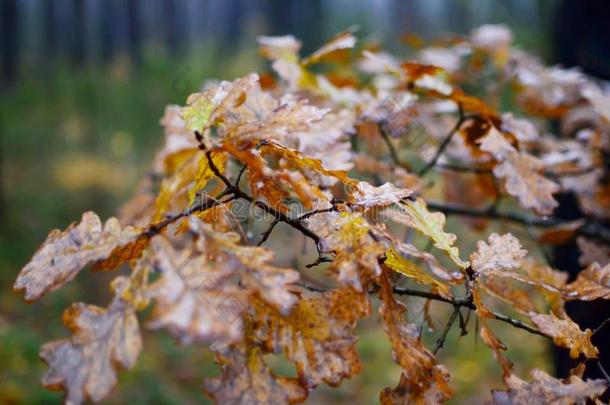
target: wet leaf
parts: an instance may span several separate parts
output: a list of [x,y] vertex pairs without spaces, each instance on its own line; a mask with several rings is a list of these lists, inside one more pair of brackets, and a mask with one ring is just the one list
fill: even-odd
[[55,230],[50,233],[45,241],[29,262],[21,271],[14,285],[14,290],[25,290],[25,300],[31,301],[39,299],[46,292],[55,290],[69,282],[88,264],[108,258],[116,248],[130,243],[136,240],[140,234],[140,230],[129,227],[121,229],[118,220],[111,218],[103,226],[98,216],[92,212],[86,212],[78,224],[74,223],[63,231]]
[[566,294],[566,298],[571,299],[577,299],[583,301],[592,301],[598,299],[610,299],[610,264],[607,264],[604,268],[597,263],[593,263],[584,270],[578,273],[576,280],[572,282],[565,287]]
[[588,329],[581,331],[578,325],[564,314],[561,319],[552,313],[548,315],[538,314],[533,313],[529,316],[539,329],[545,334],[553,338],[554,343],[558,346],[566,348],[570,350],[570,357],[577,359],[581,353],[588,358],[597,358],[598,352],[597,348],[591,344],[592,331]]
[[258,301],[254,301],[254,313],[253,317],[255,328],[254,334],[268,350],[274,353],[283,352],[289,360],[295,363],[299,376],[305,387],[313,388],[323,381],[333,386],[339,385],[342,379],[351,377],[360,372],[362,368],[355,345],[357,338],[353,330],[357,320],[368,315],[370,311],[370,305],[367,296],[347,287],[325,293],[321,297],[301,299],[293,308],[289,316],[283,316],[276,310]]
[[444,214],[439,212],[432,213],[428,211],[426,204],[423,199],[418,198],[414,201],[408,200],[398,205],[399,210],[389,210],[383,211],[385,215],[394,221],[415,229],[425,235],[431,238],[434,242],[434,246],[446,252],[447,254],[455,264],[464,269],[468,267],[468,263],[461,260],[459,256],[459,249],[453,245],[457,238],[455,234],[447,233],[443,229],[445,225],[446,219]]
[[60,389],[66,391],[66,404],[81,404],[87,399],[97,402],[103,399],[117,383],[117,372],[119,368],[128,369],[134,366],[142,347],[142,342],[137,319],[132,306],[118,297],[125,285],[124,281],[115,284],[117,295],[110,306],[106,309],[81,303],[74,304],[64,312],[63,322],[73,333],[73,337],[48,343],[41,348],[40,357],[50,366],[43,379],[44,386],[53,389]]
[[431,285],[438,293],[447,298],[452,298],[452,295],[448,285],[443,283],[426,273],[414,263],[404,258],[398,253],[394,247],[391,247],[386,250],[385,254],[386,258],[384,264],[393,270],[409,278],[413,279],[418,283],[426,285]]
[[594,400],[603,394],[607,388],[607,383],[603,380],[582,380],[580,377],[573,375],[566,380],[557,379],[538,369],[531,370],[532,382],[527,382],[514,375],[512,375],[506,379],[507,391],[497,390],[492,392],[492,403],[495,405],[546,405],[550,404],[557,405],[565,405],[572,404],[585,405],[590,400]]
[[242,345],[223,350],[218,354],[217,361],[222,367],[222,374],[217,377],[204,379],[203,390],[214,399],[216,403],[231,405],[254,405],[281,404],[289,404],[303,401],[307,395],[307,391],[299,385],[298,380],[290,378],[276,377],[266,364],[259,349]]

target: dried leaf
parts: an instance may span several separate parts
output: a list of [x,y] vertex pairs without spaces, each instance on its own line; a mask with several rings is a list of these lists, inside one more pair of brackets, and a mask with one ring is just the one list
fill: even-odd
[[494,356],[502,368],[504,377],[505,377],[511,374],[513,366],[512,362],[502,353],[507,350],[507,349],[503,342],[498,339],[488,325],[487,320],[494,319],[494,315],[483,302],[480,295],[478,285],[470,291],[472,291],[473,302],[475,306],[480,325],[480,336],[485,344],[492,349]]
[[451,397],[452,392],[448,384],[449,376],[447,370],[442,366],[437,364],[436,359],[432,353],[425,348],[421,341],[419,328],[413,324],[407,323],[405,317],[406,307],[402,303],[395,300],[389,280],[386,274],[382,274],[380,296],[382,302],[379,311],[384,323],[384,329],[390,341],[394,361],[404,369],[398,388],[392,391],[386,388],[381,394],[380,398],[383,404],[402,403],[397,401],[403,396],[405,401],[409,398],[416,398],[443,401]]
[[297,379],[276,377],[265,363],[259,349],[252,347],[239,346],[225,349],[218,354],[217,361],[222,367],[222,376],[204,379],[203,390],[214,399],[216,403],[231,405],[254,405],[281,404],[290,404],[303,401],[307,395],[307,391],[300,386]]
[[522,207],[534,209],[539,215],[549,215],[559,205],[552,195],[559,191],[559,185],[539,174],[544,167],[543,163],[537,158],[528,154],[522,152],[509,155],[506,160],[501,163],[494,168],[494,175],[499,178],[505,178],[505,184],[506,190],[510,195],[517,196]]
[[335,257],[329,269],[330,273],[343,285],[351,286],[359,291],[363,291],[371,284],[371,280],[379,276],[381,270],[378,260],[385,250],[384,246],[374,240],[369,233],[369,224],[359,213],[335,212],[327,212],[307,219],[308,227],[321,237],[321,245],[324,252],[329,253],[334,253]]
[[579,273],[576,280],[565,286],[566,298],[571,299],[577,299],[583,301],[591,301],[599,299],[610,299],[610,263],[603,267],[597,263],[594,263]]
[[395,222],[401,223],[417,230],[423,234],[431,238],[434,242],[434,246],[446,252],[453,262],[463,269],[467,268],[469,264],[461,260],[459,256],[459,251],[457,247],[453,246],[457,238],[454,234],[444,232],[444,228],[446,219],[444,214],[439,212],[432,213],[428,211],[426,204],[423,199],[418,198],[414,201],[408,200],[401,204],[397,205],[400,210],[387,210],[383,213]]
[[529,316],[536,325],[544,334],[553,338],[554,343],[558,346],[566,348],[570,350],[570,356],[575,359],[578,358],[581,353],[588,358],[597,358],[598,352],[597,348],[591,344],[592,331],[588,329],[581,331],[578,325],[565,315],[563,315],[563,319],[558,317],[552,313],[547,315],[532,313]]
[[413,194],[412,190],[396,188],[393,184],[388,182],[379,187],[375,187],[366,182],[361,182],[358,183],[352,196],[354,199],[354,203],[356,206],[360,206],[366,209],[374,207],[382,207],[394,204],[399,202]]
[[578,237],[577,240],[577,244],[581,254],[579,258],[579,264],[583,266],[587,266],[597,262],[600,266],[605,266],[610,263],[610,247],[606,245],[599,244],[595,242],[589,240],[582,237]]
[[386,258],[384,264],[393,270],[409,278],[413,279],[418,283],[432,286],[434,290],[435,290],[444,297],[451,299],[452,295],[449,286],[437,280],[422,270],[414,263],[404,258],[398,253],[394,247],[391,247],[386,250],[385,254]]
[[305,387],[313,388],[323,381],[333,386],[339,385],[342,379],[352,377],[361,371],[361,365],[355,345],[357,338],[353,332],[356,321],[370,313],[370,304],[366,295],[347,287],[325,293],[319,298],[309,298],[300,300],[293,308],[289,316],[282,316],[276,309],[257,301],[253,301],[253,313],[254,334],[268,350],[274,353],[284,352],[287,358],[295,364],[300,378]]
[[241,316],[247,308],[249,296],[257,294],[285,314],[297,300],[286,287],[300,278],[298,273],[289,269],[276,268],[268,264],[274,254],[262,247],[241,246],[236,243],[239,238],[235,233],[217,233],[210,225],[191,219],[191,230],[202,236],[195,247],[188,246],[180,250],[176,249],[167,241],[160,237],[153,239],[152,259],[154,267],[161,272],[161,278],[151,285],[149,293],[156,303],[149,326],[154,329],[166,328],[185,344],[196,342],[206,342],[218,347],[238,342],[243,336],[243,324]]
[[121,229],[118,220],[114,218],[109,219],[103,227],[99,218],[94,212],[87,212],[83,214],[80,224],[73,223],[64,231],[55,230],[50,233],[45,241],[29,262],[21,271],[14,285],[14,290],[25,290],[25,300],[31,301],[39,299],[46,292],[55,290],[69,282],[88,264],[108,258],[116,248],[130,243],[136,240],[141,233],[138,229],[129,227]]
[[66,404],[81,404],[87,399],[97,402],[103,399],[117,383],[116,371],[120,368],[128,369],[133,367],[142,348],[141,336],[133,307],[118,296],[127,283],[123,280],[115,284],[117,294],[111,305],[106,309],[81,303],[74,304],[64,312],[63,319],[64,323],[73,333],[73,337],[48,343],[41,348],[40,356],[50,366],[43,379],[43,385],[48,388],[66,390]]
[[568,405],[574,404],[584,405],[597,398],[605,392],[608,384],[603,380],[589,380],[583,381],[580,377],[573,375],[566,380],[557,379],[538,369],[531,370],[532,382],[525,382],[515,375],[511,375],[506,381],[508,389],[504,391],[500,390],[496,390],[492,392],[492,404],[497,405]]
[[353,48],[356,43],[356,39],[353,33],[354,29],[349,29],[338,34],[316,51],[307,57],[302,59],[300,63],[303,66],[307,66],[319,62],[330,55],[330,54],[340,50]]
[[522,259],[527,255],[527,251],[523,249],[519,241],[510,233],[501,236],[493,232],[488,238],[489,244],[482,241],[477,242],[477,252],[472,253],[470,257],[472,269],[476,272],[483,275],[499,271],[509,271],[517,269],[522,265]]

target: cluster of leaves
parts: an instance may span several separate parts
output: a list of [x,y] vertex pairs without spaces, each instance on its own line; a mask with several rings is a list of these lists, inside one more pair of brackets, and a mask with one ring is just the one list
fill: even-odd
[[[382,404],[439,403],[451,398],[450,373],[435,357],[454,324],[466,332],[472,311],[482,341],[492,350],[503,371],[506,390],[492,392],[492,403],[584,403],[605,393],[607,380],[582,380],[585,365],[595,362],[599,351],[590,341],[594,331],[581,329],[563,310],[566,300],[610,299],[610,230],[603,225],[610,216],[607,155],[610,150],[610,95],[578,71],[549,68],[511,45],[511,33],[503,26],[484,26],[465,37],[418,50],[415,60],[402,62],[371,44],[358,45],[352,30],[341,33],[308,57],[299,57],[300,42],[291,36],[259,38],[262,54],[270,60],[276,76],[251,74],[231,82],[209,83],[204,91],[189,96],[186,107],[168,106],[161,122],[167,136],[150,172],[118,217],[104,223],[91,211],[64,231],[54,230],[18,276],[15,286],[31,302],[71,281],[86,266],[110,272],[128,263],[132,272],[111,282],[114,298],[106,309],[78,302],[65,311],[63,320],[73,336],[44,345],[40,356],[50,367],[42,382],[48,388],[65,390],[68,404],[102,400],[116,384],[118,370],[133,367],[143,346],[137,313],[153,305],[147,327],[169,331],[181,344],[206,344],[216,353],[222,375],[204,381],[204,391],[219,403],[240,404],[292,403],[301,401],[321,382],[334,386],[361,371],[355,326],[377,308],[396,363],[403,369],[398,386],[381,390]],[[522,225],[541,243],[559,243],[577,237],[584,269],[572,283],[564,274],[532,259],[514,235],[491,233],[467,258],[458,251],[456,235],[445,232],[446,213],[467,216],[469,225],[481,231],[498,219]],[[563,381],[533,369],[530,383],[515,375],[505,347],[492,329],[493,320],[548,338],[582,363]],[[408,295],[451,304],[454,310],[434,349],[424,346],[420,328],[408,319]],[[280,223],[315,246],[315,262],[287,269],[274,264],[274,252],[262,246]],[[574,191],[585,217],[568,223],[552,216],[558,191]],[[265,362],[268,354],[282,356],[296,366],[297,377],[277,376]],[[531,120],[495,111],[506,87]],[[268,219],[261,237],[239,233],[242,224],[261,217]],[[539,134],[537,124],[550,117],[560,120],[562,136]],[[450,203],[429,200],[434,191],[426,177],[438,179]],[[514,199],[527,213],[500,211],[499,202]],[[498,301],[510,304],[518,315],[514,318],[494,309]],[[483,82],[482,98],[466,95],[462,89]],[[430,242],[431,253],[411,242],[414,232]],[[328,285],[313,284],[308,274],[325,271]],[[251,206],[245,218],[239,217],[238,202]],[[405,288],[406,281],[418,284],[420,289]]]

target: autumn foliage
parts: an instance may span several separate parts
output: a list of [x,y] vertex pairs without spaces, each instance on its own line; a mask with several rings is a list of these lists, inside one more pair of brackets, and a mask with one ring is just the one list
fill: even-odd
[[[352,31],[342,32],[308,57],[299,55],[301,43],[291,36],[258,38],[262,55],[270,60],[274,76],[250,74],[230,82],[208,83],[203,91],[190,96],[184,107],[168,106],[162,121],[166,140],[133,198],[120,210],[120,215],[103,223],[92,211],[63,231],[54,230],[18,276],[14,288],[32,302],[72,281],[83,268],[111,271],[127,265],[132,271],[112,281],[113,300],[104,308],[77,302],[66,310],[62,319],[72,336],[43,345],[40,355],[48,366],[43,385],[65,391],[68,404],[102,400],[116,386],[118,370],[133,367],[143,346],[138,313],[152,306],[146,328],[169,331],[181,344],[204,344],[217,354],[222,373],[203,382],[204,392],[220,404],[301,403],[318,384],[338,385],[367,367],[358,359],[356,325],[365,318],[377,316],[391,346],[394,361],[403,369],[396,387],[379,387],[382,404],[436,404],[452,398],[450,371],[436,360],[451,327],[478,333],[502,367],[506,390],[494,391],[489,398],[495,404],[585,403],[604,394],[609,381],[584,379],[583,371],[597,362],[598,350],[590,341],[595,331],[582,329],[564,312],[565,301],[610,299],[609,199],[610,94],[578,71],[543,66],[537,59],[511,46],[511,33],[503,26],[483,26],[469,36],[419,49],[413,60],[401,61],[370,43],[358,44]],[[581,363],[562,380],[535,369],[527,376],[517,376],[496,329],[510,328],[547,337]],[[582,271],[574,281],[527,252],[522,245],[552,245],[576,238],[581,249]],[[499,221],[520,225],[531,235],[526,244],[510,233],[491,233],[474,247],[462,246],[459,237],[446,231],[446,215],[460,216],[464,225],[480,231]],[[446,325],[427,333],[407,318],[410,296],[447,304],[454,310]],[[584,217],[570,222],[553,216],[559,192],[574,192]],[[296,365],[297,377],[276,376],[264,358],[272,353]],[[281,253],[264,246],[275,231],[287,235]],[[541,132],[545,121],[558,120],[561,136]],[[514,113],[500,112],[503,96],[508,93],[517,107]],[[438,335],[436,347],[425,347],[421,333]],[[292,268],[278,265],[277,256],[295,258]],[[514,313],[498,312],[497,302],[509,303]],[[246,222],[261,234],[241,231]]]

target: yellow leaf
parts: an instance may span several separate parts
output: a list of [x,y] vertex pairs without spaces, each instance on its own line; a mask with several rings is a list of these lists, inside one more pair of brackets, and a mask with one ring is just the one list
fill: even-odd
[[437,280],[425,272],[413,262],[404,258],[398,253],[394,247],[389,247],[385,253],[386,257],[384,264],[393,270],[407,277],[412,279],[421,284],[431,285],[443,296],[449,298],[453,297],[448,286]]
[[418,197],[415,201],[409,200],[397,205],[401,210],[389,210],[385,211],[385,215],[396,222],[402,223],[414,229],[431,238],[434,242],[434,246],[446,252],[450,259],[461,268],[466,269],[470,263],[461,260],[459,256],[459,251],[457,247],[453,246],[457,238],[454,234],[444,232],[443,228],[446,222],[445,215],[439,212],[432,213],[428,211],[425,201]]
[[[203,156],[199,159],[198,166],[198,170],[195,176],[195,183],[189,192],[189,206],[192,205],[196,198],[198,191],[202,190],[215,175],[210,166],[207,156]],[[215,152],[211,152],[211,159],[217,169],[222,173],[224,172],[227,160],[227,156],[222,152],[213,151]]]

